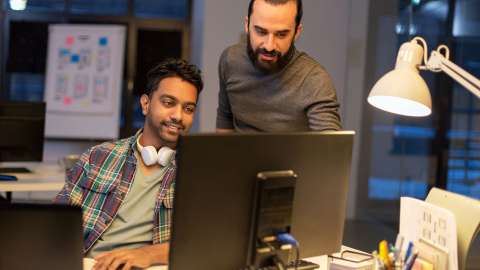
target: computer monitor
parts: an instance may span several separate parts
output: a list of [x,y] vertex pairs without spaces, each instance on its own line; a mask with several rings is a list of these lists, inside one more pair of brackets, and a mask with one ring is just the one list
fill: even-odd
[[[38,161],[42,161],[44,138],[45,114],[45,102],[9,102],[1,101],[0,106],[0,162]],[[6,173],[17,172],[15,168],[5,168],[3,165],[0,169],[0,173]]]
[[176,180],[172,231],[170,247],[169,269],[243,269],[248,262],[251,250],[251,228],[253,212],[254,192],[257,181],[257,172],[291,170],[298,176],[296,181],[292,216],[291,233],[300,243],[300,252],[301,258],[323,255],[338,251],[342,243],[353,139],[354,132],[311,132],[309,133],[267,134],[189,135],[180,138],[178,150],[178,167]]
[[0,269],[16,269],[31,270],[38,269],[61,270],[82,270],[83,245],[82,214],[81,208],[67,205],[15,204],[8,204],[4,205],[0,204]]

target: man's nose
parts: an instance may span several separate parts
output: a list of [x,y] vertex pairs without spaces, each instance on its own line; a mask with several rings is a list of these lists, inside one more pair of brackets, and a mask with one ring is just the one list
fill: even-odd
[[177,122],[181,122],[181,121],[183,117],[183,110],[182,106],[176,106],[173,110],[170,116],[171,119]]
[[266,39],[264,46],[265,49],[270,52],[274,50],[275,48],[275,38],[273,34],[269,34]]

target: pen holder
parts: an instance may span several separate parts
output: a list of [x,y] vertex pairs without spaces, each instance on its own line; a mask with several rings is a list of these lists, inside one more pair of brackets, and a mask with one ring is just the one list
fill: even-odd
[[328,255],[328,260],[329,270],[342,270],[346,269],[363,270],[374,270],[374,258],[371,254],[353,251],[346,250],[341,252],[339,256],[332,255]]

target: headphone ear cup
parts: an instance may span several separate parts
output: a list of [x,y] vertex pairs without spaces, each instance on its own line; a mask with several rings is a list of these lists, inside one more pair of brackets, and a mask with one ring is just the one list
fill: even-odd
[[151,146],[146,146],[141,149],[141,155],[144,162],[146,166],[150,166],[156,163],[158,159],[158,155],[156,150],[155,147]]
[[168,147],[162,147],[158,152],[158,162],[161,166],[165,167],[166,166],[171,162],[174,157],[175,153],[175,151]]

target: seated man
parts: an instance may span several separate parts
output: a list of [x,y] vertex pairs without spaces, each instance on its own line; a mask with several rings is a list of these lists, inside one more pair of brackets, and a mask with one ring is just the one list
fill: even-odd
[[161,63],[147,73],[147,94],[142,95],[140,101],[145,120],[143,129],[138,131],[134,136],[114,142],[108,142],[92,147],[82,155],[78,163],[68,172],[65,186],[56,197],[56,202],[81,206],[83,210],[84,242],[84,252],[87,257],[92,257],[97,261],[93,269],[115,269],[122,264],[126,270],[132,267],[144,268],[156,264],[168,264],[168,258],[170,229],[174,182],[176,167],[173,156],[179,135],[187,133],[192,124],[199,93],[203,87],[200,71],[194,66],[182,60],[169,59]]

